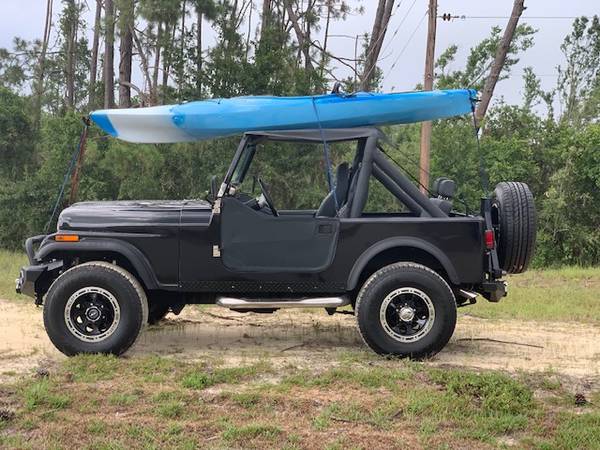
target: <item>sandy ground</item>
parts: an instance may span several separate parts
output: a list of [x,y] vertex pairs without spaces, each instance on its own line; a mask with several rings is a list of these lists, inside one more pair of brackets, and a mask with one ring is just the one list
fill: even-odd
[[[159,325],[147,328],[128,355],[151,354],[171,355],[181,359],[219,358],[224,364],[234,365],[244,360],[268,357],[273,364],[295,364],[309,367],[330,365],[340,358],[332,358],[332,354],[341,355],[369,356],[356,329],[354,316],[338,314],[329,317],[324,311],[281,310],[273,314],[241,314],[217,307],[204,308],[188,307],[178,316],[170,315]],[[546,370],[595,384],[600,380],[600,326],[587,324],[488,320],[475,318],[464,314],[459,317],[454,337],[444,350],[426,363],[434,365],[533,372]],[[0,379],[13,377],[32,370],[42,364],[64,358],[51,344],[43,328],[42,310],[29,303],[0,300]]]

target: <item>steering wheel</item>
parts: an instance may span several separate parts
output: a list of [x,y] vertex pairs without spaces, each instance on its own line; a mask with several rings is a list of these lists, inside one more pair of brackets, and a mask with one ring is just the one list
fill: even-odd
[[258,181],[261,191],[263,197],[267,206],[271,209],[273,216],[277,217],[280,215],[275,207],[272,199],[265,184],[260,177],[259,179],[258,177]]

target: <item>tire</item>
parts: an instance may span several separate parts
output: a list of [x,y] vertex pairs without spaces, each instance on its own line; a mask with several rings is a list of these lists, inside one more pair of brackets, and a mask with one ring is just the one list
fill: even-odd
[[43,313],[44,323],[48,336],[57,349],[68,356],[84,353],[99,353],[119,355],[128,350],[134,343],[148,321],[148,306],[145,292],[135,277],[121,267],[105,262],[98,261],[81,264],[66,271],[53,283],[45,299]]
[[[418,359],[436,354],[447,344],[454,331],[457,319],[456,302],[453,292],[444,279],[434,271],[422,265],[408,262],[401,262],[384,267],[373,274],[365,283],[358,294],[355,310],[359,331],[366,345],[379,354]],[[414,318],[407,314],[411,308]],[[427,321],[421,321],[426,315]]]
[[161,302],[158,300],[150,300],[149,305],[148,324],[151,325],[157,324],[159,322],[167,315],[170,309],[170,303]]
[[498,255],[500,266],[506,272],[512,274],[522,273],[527,269],[534,252],[536,237],[536,226],[537,216],[533,196],[527,184],[519,182],[501,182],[496,186],[492,200],[492,219],[495,229]]

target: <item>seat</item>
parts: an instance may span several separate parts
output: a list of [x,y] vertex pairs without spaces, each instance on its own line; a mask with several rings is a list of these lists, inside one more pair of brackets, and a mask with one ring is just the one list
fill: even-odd
[[455,193],[456,185],[454,181],[444,177],[440,177],[435,180],[432,187],[432,192],[437,197],[433,197],[429,200],[447,215],[451,212],[453,205],[452,200]]
[[[318,217],[335,217],[337,214],[337,210],[343,206],[347,199],[350,180],[350,172],[348,162],[344,162],[339,164],[336,170],[335,199],[333,191],[328,193],[317,210],[316,215]],[[336,206],[336,198],[337,200],[337,209]]]

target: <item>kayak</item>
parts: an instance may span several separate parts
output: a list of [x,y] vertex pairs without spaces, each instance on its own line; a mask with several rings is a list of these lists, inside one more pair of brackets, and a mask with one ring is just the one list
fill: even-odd
[[424,91],[396,93],[368,93],[362,92],[350,95],[336,94],[296,97],[253,96],[205,100],[180,104],[141,108],[99,110],[91,113],[90,118],[107,133],[122,140],[139,143],[170,143],[201,140],[238,134],[248,131],[261,131],[326,128],[346,128],[411,123],[451,117],[471,112],[477,91],[468,89]]

